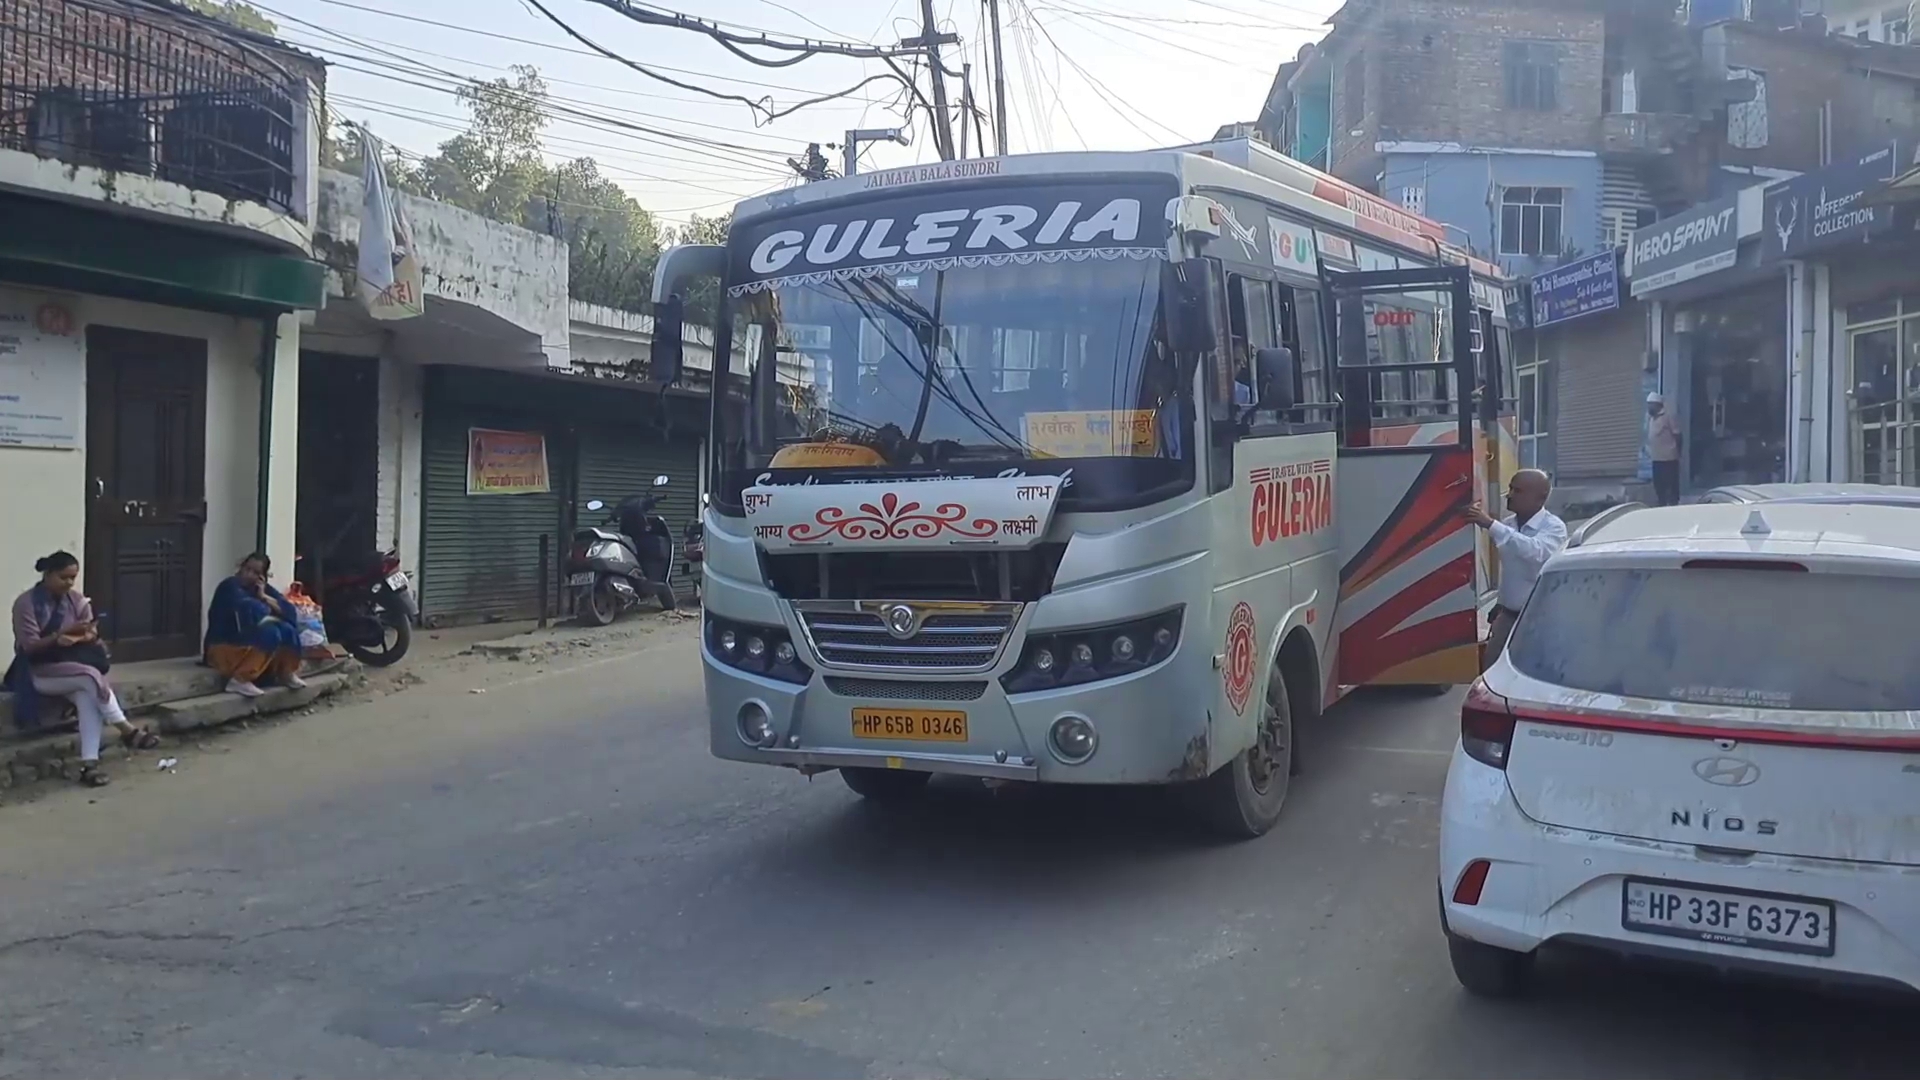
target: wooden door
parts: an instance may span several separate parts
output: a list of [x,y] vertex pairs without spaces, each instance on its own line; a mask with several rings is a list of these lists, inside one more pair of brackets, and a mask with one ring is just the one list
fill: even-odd
[[196,655],[201,646],[203,534],[206,520],[205,477],[206,341],[92,325],[87,331],[87,501],[85,585],[117,660],[132,661]]

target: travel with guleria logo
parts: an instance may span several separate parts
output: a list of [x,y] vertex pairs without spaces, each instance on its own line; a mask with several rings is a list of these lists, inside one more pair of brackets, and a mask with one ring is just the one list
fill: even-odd
[[671,248],[656,273],[655,378],[680,378],[679,296],[704,277],[722,286],[715,356],[736,358],[715,379],[711,502],[705,520],[703,649],[712,751],[722,759],[841,774],[853,791],[876,801],[914,798],[935,774],[1008,782],[1183,785],[1201,818],[1234,836],[1258,836],[1277,821],[1297,767],[1296,728],[1355,685],[1455,685],[1478,673],[1489,555],[1460,512],[1472,501],[1494,501],[1514,458],[1504,281],[1497,269],[1446,246],[1441,227],[1243,139],[1165,151],[1014,156],[965,170],[918,168],[814,183],[739,204],[725,245]]

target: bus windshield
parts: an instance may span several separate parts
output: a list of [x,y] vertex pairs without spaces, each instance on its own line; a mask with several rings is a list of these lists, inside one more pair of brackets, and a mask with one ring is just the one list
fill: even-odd
[[1017,264],[883,273],[783,285],[742,298],[750,392],[745,452],[750,466],[929,465],[1056,458],[1137,457],[1180,460],[1187,451],[1174,367],[1158,317],[1161,264],[1144,258],[1107,261]]

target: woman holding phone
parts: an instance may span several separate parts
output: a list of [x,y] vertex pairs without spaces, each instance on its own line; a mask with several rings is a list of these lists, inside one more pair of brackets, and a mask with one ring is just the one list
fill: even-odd
[[85,786],[103,787],[109,780],[99,767],[100,744],[106,725],[114,726],[127,749],[149,749],[158,745],[158,737],[128,721],[106,678],[110,664],[89,600],[76,589],[80,562],[71,553],[59,551],[36,561],[40,582],[17,597],[12,610],[15,656],[3,683],[14,695],[16,719],[30,726],[38,720],[37,711],[44,698],[64,698],[74,706],[79,721],[81,769],[77,779]]

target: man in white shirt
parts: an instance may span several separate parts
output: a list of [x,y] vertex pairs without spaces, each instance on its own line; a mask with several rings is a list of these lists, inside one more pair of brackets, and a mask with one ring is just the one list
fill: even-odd
[[1477,503],[1466,508],[1465,515],[1473,524],[1489,530],[1500,560],[1499,589],[1482,663],[1490,666],[1504,650],[1516,620],[1546,562],[1565,547],[1569,533],[1563,521],[1544,509],[1552,488],[1549,476],[1540,470],[1528,469],[1517,472],[1510,482],[1506,503],[1510,514],[1504,521],[1496,521]]
[[1647,399],[1648,422],[1647,429],[1647,444],[1658,506],[1676,505],[1679,501],[1679,471],[1683,437],[1676,419],[1666,405],[1664,396],[1658,393],[1650,393]]

